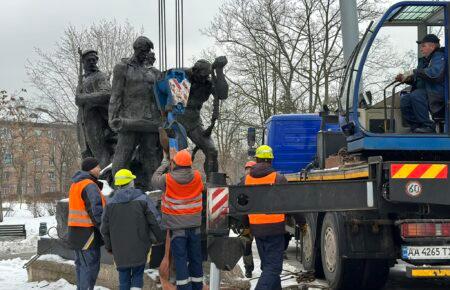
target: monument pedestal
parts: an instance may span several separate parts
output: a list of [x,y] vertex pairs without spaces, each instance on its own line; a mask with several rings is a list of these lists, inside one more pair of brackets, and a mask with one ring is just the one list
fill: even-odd
[[[56,261],[53,259],[48,259],[46,255],[37,260],[27,269],[28,273],[28,282],[45,281],[43,280],[51,282],[56,281],[62,278],[66,280],[70,283],[76,285],[76,273],[74,261],[65,261],[61,259],[61,261]],[[119,289],[119,282],[118,273],[114,265],[102,264],[101,265],[98,277],[96,281],[96,285],[106,287],[112,290],[115,289]],[[154,290],[161,289],[158,285],[159,279],[156,273],[156,270],[147,270],[144,276],[144,285],[143,290]]]
[[[64,199],[57,202],[56,211],[56,215],[55,215],[57,223],[56,227],[57,231],[58,239],[51,238],[45,237],[41,237],[38,241],[37,254],[42,255],[50,254],[57,255],[65,259],[70,260],[74,260],[75,256],[74,252],[67,243],[68,237],[68,228],[67,224],[68,218],[68,199]],[[101,251],[101,262],[109,265],[113,264],[113,260],[112,256],[102,247]]]
[[[53,256],[42,256],[27,268],[29,282],[47,281],[52,282],[57,281],[62,278],[68,281],[68,282],[76,285],[76,274],[74,262],[69,260],[57,259]],[[243,279],[243,274],[238,265],[231,271],[225,271],[221,272],[221,290],[245,290],[250,289],[250,281]],[[100,271],[95,285],[106,287],[112,290],[115,289],[119,289],[119,284],[118,273],[114,265],[110,264],[101,264]],[[159,283],[159,278],[157,270],[146,270],[144,276],[144,285],[143,290],[157,290],[161,289],[161,285]],[[203,266],[205,275],[205,282],[209,281],[208,276],[210,263],[206,262]]]

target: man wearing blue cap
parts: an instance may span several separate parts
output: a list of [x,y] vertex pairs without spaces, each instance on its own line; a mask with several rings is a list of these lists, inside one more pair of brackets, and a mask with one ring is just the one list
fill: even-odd
[[404,95],[401,99],[400,105],[403,118],[409,125],[413,133],[435,133],[435,124],[429,117],[429,111],[434,119],[445,117],[444,89],[445,69],[445,58],[444,49],[440,47],[439,38],[433,34],[428,34],[422,40],[417,41],[422,56],[419,60],[417,68],[411,71],[396,76],[396,80],[400,82],[412,85],[411,93]]

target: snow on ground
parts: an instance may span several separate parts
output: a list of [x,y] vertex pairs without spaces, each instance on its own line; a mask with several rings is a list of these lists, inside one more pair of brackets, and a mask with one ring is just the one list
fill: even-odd
[[[295,239],[292,239],[286,252],[289,259],[283,261],[283,270],[281,278],[282,282],[282,289],[286,288],[290,286],[299,286],[299,283],[297,281],[297,276],[293,274],[303,271],[303,266],[296,259]],[[251,289],[255,289],[256,285],[261,274],[260,266],[261,262],[257,250],[256,244],[257,243],[253,242],[252,247],[253,259],[255,268],[253,272],[253,277],[250,281],[251,285]],[[405,276],[406,268],[409,264],[401,260],[397,260],[397,264],[391,268],[391,275],[397,273],[397,275],[401,277]],[[327,282],[323,280],[316,280],[313,282],[307,284],[310,290],[316,289],[320,289],[327,286]],[[244,274],[245,272],[243,258],[238,263]],[[388,289],[400,289],[395,286],[390,285]],[[428,289],[445,289],[443,288],[425,288]],[[402,281],[405,285],[409,285],[407,283]],[[237,235],[231,234],[232,237]],[[413,288],[416,289],[423,289],[421,288]],[[406,286],[406,288],[410,288]]]
[[[55,282],[39,281],[41,282],[27,282],[27,271],[21,267],[28,261],[18,258],[13,259],[0,260],[0,290],[19,290],[40,289],[42,288],[48,290],[76,290],[76,286],[71,284],[65,280],[61,279]],[[108,290],[108,288],[102,287],[95,287],[95,290]]]
[[[25,224],[27,235],[27,239],[8,239],[0,240],[0,290],[24,290],[33,289],[60,290],[76,290],[76,286],[71,284],[63,279],[53,282],[42,281],[38,282],[28,282],[27,271],[22,267],[29,260],[21,258],[17,258],[11,259],[12,256],[19,255],[25,257],[30,257],[36,253],[37,246],[37,242],[39,238],[39,227],[41,222],[46,222],[48,229],[56,225],[56,220],[54,216],[47,216],[36,218],[33,217],[26,204],[13,204],[8,215],[0,225]],[[65,260],[58,256],[54,255],[44,255],[39,258],[42,259],[72,264],[75,262]],[[102,287],[95,287],[95,290],[108,290],[108,288]],[[5,209],[10,206],[9,204],[2,204]],[[51,231],[51,235],[56,235],[56,231]]]
[[[284,260],[283,265],[283,271],[281,277],[282,285],[282,289],[290,286],[298,286],[299,284],[297,281],[297,276],[293,274],[303,271],[303,267],[295,258],[295,240],[291,239],[289,246],[287,250],[288,260]],[[253,279],[250,279],[251,289],[255,289],[256,285],[261,274],[261,270],[260,267],[261,263],[256,246],[256,242],[253,242],[252,246],[252,250],[254,265],[254,270],[252,274]],[[309,284],[312,285],[317,285],[324,286],[327,284],[322,281],[317,280]],[[245,270],[243,259],[241,258],[238,263],[244,274]]]
[[68,260],[61,257],[57,255],[51,254],[47,254],[39,257],[39,260],[49,261],[52,262],[62,263],[71,265],[75,265],[75,262],[72,260]]
[[[297,267],[285,262],[283,264],[283,270],[281,279],[283,288],[285,287],[297,285],[296,277],[293,277],[290,272],[297,273],[303,269],[299,263]],[[252,275],[252,279],[250,279],[251,289],[255,289],[256,285],[261,274],[261,270],[260,267],[261,263],[256,246],[256,242],[253,242],[252,247],[253,260],[254,264],[254,269]],[[241,258],[238,263],[242,270],[245,275],[245,269],[243,259]],[[290,248],[295,247],[295,243],[292,239],[290,243]]]
[[[56,220],[54,216],[47,216],[36,218],[34,218],[32,214],[28,209],[26,204],[13,204],[11,207],[12,211],[8,213],[8,215],[0,225],[25,224],[27,235],[26,239],[21,238],[17,239],[6,238],[0,241],[0,258],[6,258],[16,254],[32,254],[36,252],[37,246],[37,241],[39,238],[39,227],[41,222],[46,222],[48,230],[51,227],[56,226]],[[56,234],[56,231],[52,231]]]

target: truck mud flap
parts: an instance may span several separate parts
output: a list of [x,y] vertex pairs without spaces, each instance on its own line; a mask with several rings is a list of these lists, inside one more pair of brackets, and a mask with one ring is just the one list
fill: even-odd
[[241,240],[237,237],[210,237],[208,240],[208,253],[211,260],[217,267],[218,269],[228,271],[232,270],[235,266],[242,256],[244,251],[244,246]]

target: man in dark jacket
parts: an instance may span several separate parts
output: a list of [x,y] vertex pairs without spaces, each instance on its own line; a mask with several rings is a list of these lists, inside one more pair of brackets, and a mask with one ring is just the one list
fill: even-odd
[[[261,265],[262,273],[255,289],[258,290],[281,290],[281,284],[280,275],[282,271],[283,259],[283,254],[285,247],[285,218],[284,214],[249,214],[250,230],[256,241],[258,251],[261,261]],[[250,169],[250,173],[246,175],[244,179],[245,185],[251,185],[274,184],[287,183],[286,177],[278,173],[272,168],[273,152],[271,148],[267,145],[263,145],[257,148],[255,156],[257,164]]]
[[162,219],[162,224],[163,228],[170,230],[171,242],[171,252],[175,262],[176,274],[176,281],[177,289],[196,290],[201,290],[203,286],[202,251],[201,250],[201,232],[202,192],[204,187],[200,173],[196,170],[192,170],[192,159],[190,153],[186,150],[180,150],[174,157],[171,167],[171,172],[167,172],[169,168],[169,162],[166,157],[160,166],[155,172],[152,178],[152,185],[164,191],[161,201]]
[[99,229],[101,225],[101,219],[105,200],[101,192],[102,183],[97,180],[101,170],[97,159],[89,157],[82,161],[82,170],[77,172],[72,179],[72,183],[69,194],[68,236],[69,245],[75,250],[76,259],[75,260],[78,290],[90,290],[94,288],[100,267],[100,248],[103,244]]
[[[243,258],[245,271],[245,276],[248,278],[252,278],[252,273],[254,269],[254,265],[252,251],[252,245],[254,238],[250,231],[250,230],[247,226],[239,236],[242,241],[244,245],[244,254]],[[254,161],[248,161],[245,165],[245,174],[243,178],[242,179],[241,184],[243,184],[245,180],[245,176],[250,173],[251,169],[257,163]]]
[[143,288],[143,274],[149,251],[152,243],[158,243],[163,241],[164,237],[159,225],[161,219],[160,215],[152,201],[139,189],[134,188],[134,180],[136,177],[128,169],[121,169],[115,175],[115,184],[119,189],[115,191],[114,195],[108,202],[104,211],[101,232],[104,238],[106,250],[114,255],[114,260],[119,274],[120,290],[139,289]]
[[444,87],[445,71],[445,57],[443,48],[440,48],[439,39],[435,34],[428,34],[422,40],[417,42],[420,46],[420,50],[423,57],[419,59],[418,67],[411,72],[397,75],[396,80],[403,83],[407,83],[412,85],[412,89],[411,93],[402,96],[400,105],[403,117],[410,126],[412,132],[417,133],[435,133],[435,127],[434,123],[429,117],[429,111],[433,118],[441,118],[445,117]]

